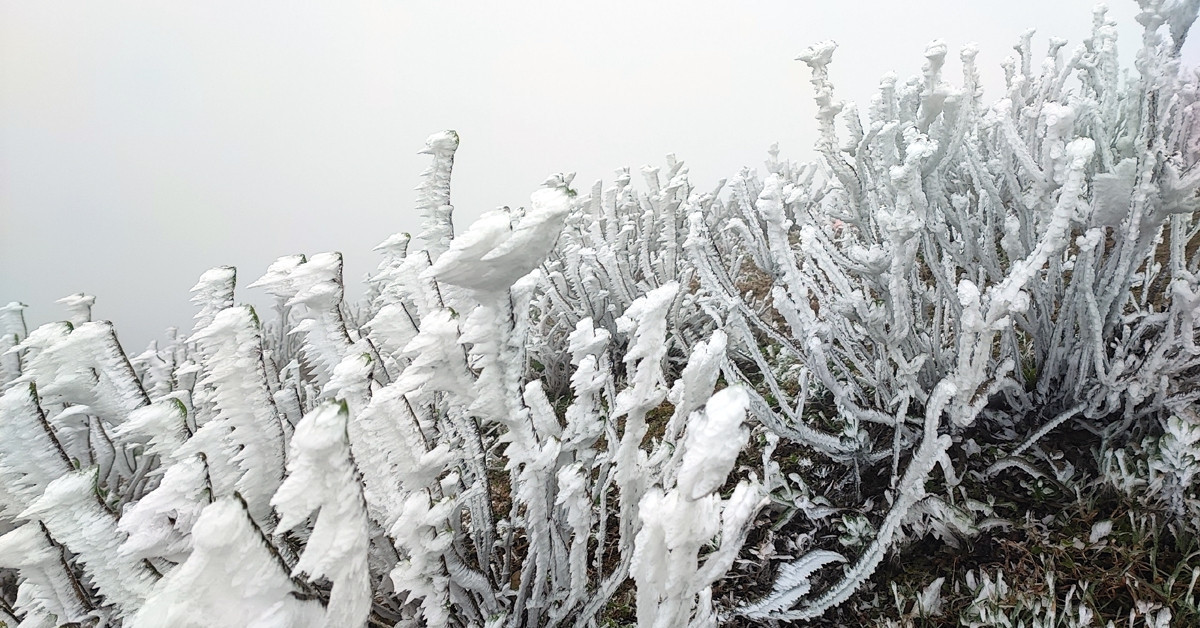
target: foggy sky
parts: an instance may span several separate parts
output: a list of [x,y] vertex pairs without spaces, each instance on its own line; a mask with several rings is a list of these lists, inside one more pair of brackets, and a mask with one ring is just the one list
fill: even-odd
[[[459,230],[487,208],[523,205],[549,173],[577,171],[575,186],[583,192],[621,166],[661,165],[669,152],[688,163],[695,186],[706,190],[745,166],[760,166],[771,143],[780,142],[783,157],[808,160],[816,129],[806,66],[793,59],[809,44],[832,38],[840,43],[831,71],[839,96],[865,105],[883,73],[919,74],[926,43],[940,37],[950,45],[946,79],[959,85],[957,49],[975,40],[988,103],[998,98],[1003,75],[999,64],[1025,27],[1038,28],[1034,46],[1040,55],[1049,35],[1067,37],[1073,46],[1090,33],[1092,0],[773,2],[244,2],[35,2],[0,0],[0,304],[21,300],[32,325],[64,316],[55,299],[81,290],[98,296],[94,317],[113,320],[127,349],[137,352],[170,325],[191,328],[189,289],[203,270],[222,263],[238,266],[240,287],[251,283],[279,255],[339,250],[345,254],[347,285],[354,285],[379,262],[371,248],[395,231],[415,231],[414,189],[427,160],[417,152],[432,132],[455,128],[462,138],[452,188]],[[1116,1],[1110,13],[1120,24],[1122,58],[1131,62],[1139,39],[1133,1]],[[265,303],[263,296],[239,287],[239,300]],[[1200,57],[1190,44],[1184,58],[1193,65]]]

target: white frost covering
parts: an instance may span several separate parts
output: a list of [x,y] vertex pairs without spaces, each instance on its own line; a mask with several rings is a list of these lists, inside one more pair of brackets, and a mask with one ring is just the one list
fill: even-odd
[[18,569],[21,578],[15,606],[16,610],[26,613],[25,618],[17,628],[49,627],[82,620],[89,614],[76,592],[62,561],[60,550],[48,542],[40,526],[35,523],[29,523],[0,536],[0,566]]
[[367,563],[367,551],[369,543],[367,515],[361,489],[361,483],[352,460],[346,432],[349,415],[346,404],[331,401],[323,404],[309,413],[297,426],[289,447],[288,475],[270,503],[280,512],[279,531],[290,530],[301,524],[311,513],[318,512],[315,525],[292,575],[307,574],[309,580],[326,577],[333,583],[324,625],[351,627],[364,625],[371,606],[371,588]]
[[185,559],[191,550],[191,532],[208,498],[208,467],[199,456],[191,456],[171,464],[164,473],[158,486],[139,500],[126,508],[117,524],[118,529],[128,535],[120,548],[122,554],[135,559],[160,557],[177,563]]
[[173,397],[156,401],[149,405],[140,407],[130,414],[127,421],[113,430],[113,435],[126,441],[144,445],[146,452],[169,460],[188,438],[186,422],[187,409],[183,402]]
[[463,374],[467,373],[464,355],[458,345],[459,333],[458,318],[447,308],[432,313],[423,319],[420,332],[403,350],[412,360],[395,382],[399,388],[411,393],[443,391],[450,392],[456,396],[467,397],[472,384]]
[[76,404],[90,407],[88,412],[115,426],[123,421],[129,412],[149,401],[118,342],[111,322],[85,322],[73,327],[67,323],[49,323],[34,330],[19,346],[25,351],[22,376],[17,380],[35,383],[44,403]]
[[399,354],[407,344],[415,337],[417,330],[414,317],[402,302],[386,302],[391,296],[381,296],[376,302],[382,304],[366,326],[369,331],[369,337],[381,353],[393,357]]
[[[170,397],[138,409],[114,432],[121,440],[143,443],[146,453],[159,456],[160,465],[153,473],[161,476],[158,485],[139,500],[125,507],[117,527],[128,536],[120,548],[123,553],[134,558],[162,558],[178,563],[185,559],[191,548],[191,530],[201,511],[212,497],[208,465],[196,448],[205,438],[189,442],[186,421],[187,412],[184,403]],[[203,428],[208,434],[220,430],[220,423],[214,423]]]
[[318,603],[302,601],[291,595],[295,589],[278,557],[270,551],[240,502],[235,498],[225,498],[206,507],[194,527],[194,550],[187,560],[159,582],[148,599],[130,623],[130,628],[242,628],[291,627],[298,628],[326,626],[323,621],[324,612]]
[[1090,222],[1093,226],[1118,227],[1128,214],[1136,183],[1137,159],[1127,158],[1117,163],[1110,172],[1096,175],[1091,182],[1093,205]]
[[274,296],[284,300],[288,307],[299,307],[302,319],[289,333],[304,333],[303,352],[310,364],[319,370],[319,384],[324,385],[352,344],[340,307],[344,297],[343,262],[340,252],[314,254],[309,260],[299,255],[282,257],[270,266],[264,275],[248,287],[262,287]]
[[703,415],[694,416],[689,423],[684,443],[683,461],[677,479],[677,488],[690,499],[695,500],[715,491],[724,483],[734,464],[739,451],[746,445],[750,433],[743,423],[749,402],[748,394],[740,387],[728,387],[714,394],[707,403]]
[[234,292],[236,281],[236,269],[231,266],[219,266],[210,269],[201,274],[197,282],[191,289],[192,295],[191,302],[199,307],[200,311],[195,316],[195,321],[194,331],[198,331],[209,325],[217,313],[234,305]]
[[222,494],[231,494],[234,489],[232,484],[238,477],[232,458],[237,447],[221,440],[231,434],[226,423],[220,420],[212,421],[201,428],[197,438],[189,439],[186,422],[187,410],[183,402],[175,398],[167,398],[132,412],[128,421],[113,431],[122,442],[142,444],[145,453],[159,456],[160,466],[151,473],[160,476],[158,485],[139,500],[125,507],[117,527],[128,535],[121,547],[122,553],[134,558],[161,558],[178,563],[185,559],[191,548],[191,530],[201,511],[212,497],[213,488],[206,456],[211,455],[211,459],[220,468],[229,470],[228,485],[221,485]]
[[768,612],[783,610],[810,593],[812,587],[811,576],[826,565],[833,563],[843,563],[847,561],[841,554],[826,550],[813,550],[795,561],[782,566],[774,584],[771,596],[760,602],[743,608],[741,612],[753,617],[766,617]]
[[628,386],[617,394],[613,416],[626,415],[625,426],[616,451],[614,477],[621,493],[621,536],[627,543],[636,533],[637,523],[636,510],[648,485],[646,452],[640,447],[647,430],[646,413],[661,403],[667,394],[662,362],[667,352],[666,331],[667,323],[666,318],[679,287],[678,282],[670,282],[636,299],[616,322],[619,333],[632,335],[624,359],[627,371],[632,373]]
[[689,590],[690,581],[699,569],[698,552],[718,531],[719,511],[715,500],[706,499],[698,501],[689,500],[678,491],[666,492],[657,487],[649,490],[640,502],[639,516],[642,521],[642,528],[637,535],[631,568],[631,573],[637,585],[638,626],[661,626],[665,628],[682,628],[689,625],[694,592]]
[[396,523],[389,532],[399,548],[403,548],[405,554],[390,574],[394,589],[412,600],[419,600],[425,624],[431,628],[447,626],[450,618],[449,577],[443,574],[442,557],[454,541],[454,534],[446,526],[446,522],[455,505],[451,499],[446,498],[433,502],[427,492],[420,491],[409,494]]
[[532,206],[513,226],[509,213],[503,210],[493,210],[485,213],[462,234],[452,241],[449,250],[438,259],[428,272],[432,276],[442,282],[483,292],[498,292],[506,290],[518,280],[538,267],[553,248],[571,207],[570,197],[564,187],[542,188],[531,196]]
[[[364,616],[399,626],[583,626],[598,623],[632,576],[643,626],[715,626],[714,581],[727,576],[752,524],[766,528],[799,511],[807,516],[771,592],[759,602],[719,599],[724,611],[777,622],[816,619],[853,596],[897,547],[923,535],[970,534],[985,512],[957,479],[979,473],[990,457],[971,436],[983,431],[1013,458],[1042,442],[1053,460],[1052,432],[1067,422],[1161,436],[1100,462],[1115,480],[1186,527],[1200,514],[1200,418],[1196,412],[1200,293],[1194,242],[1200,229],[1200,88],[1176,50],[1200,8],[1200,0],[1142,0],[1143,47],[1134,75],[1120,76],[1113,23],[1097,10],[1091,38],[1071,52],[1054,39],[1037,72],[1028,33],[1006,65],[1007,98],[987,111],[972,47],[961,51],[962,88],[945,83],[946,44],[929,45],[922,78],[885,77],[865,119],[835,97],[829,73],[833,44],[807,50],[817,108],[819,163],[795,164],[770,153],[765,177],[748,168],[707,194],[692,188],[682,163],[669,156],[667,172],[645,167],[646,188],[634,189],[628,169],[576,201],[568,176],[550,180],[526,209],[492,211],[455,241],[449,179],[457,137],[450,131],[429,138],[432,165],[420,187],[421,234],[390,237],[364,302],[346,302],[338,254],[283,258],[258,282],[281,298],[278,326],[264,339],[252,309],[234,307],[234,269],[213,268],[196,283],[197,330],[127,360],[109,324],[89,322],[90,297],[71,300],[71,321],[27,331],[17,303],[0,310],[0,564],[19,569],[21,626],[84,625],[362,626]],[[875,529],[843,571],[825,517],[837,509],[858,511]],[[728,495],[749,408],[760,425],[763,482],[742,482]],[[891,472],[874,495],[859,495],[854,479]],[[939,579],[904,616],[935,610]],[[798,463],[776,451],[785,439],[815,457]],[[138,583],[165,573],[141,607]],[[756,522],[766,491],[782,507]],[[812,462],[819,472],[800,480],[790,467]],[[814,422],[812,403],[837,410]],[[313,586],[294,576],[333,579]],[[19,623],[5,606],[0,623]],[[938,466],[946,482],[928,482]]]
[[97,474],[94,469],[64,475],[51,482],[44,493],[19,517],[43,523],[54,539],[63,544],[79,557],[85,571],[106,603],[116,606],[124,614],[132,613],[145,601],[155,581],[154,575],[139,561],[124,556],[117,551],[124,535],[116,529],[117,518],[101,504],[96,491]]
[[354,421],[351,427],[353,453],[364,477],[364,492],[371,516],[386,530],[392,526],[401,513],[405,496],[409,492],[436,484],[437,477],[443,472],[448,461],[455,457],[450,442],[440,442],[431,447],[426,442],[417,419],[412,413],[404,397],[406,390],[394,383],[376,392],[367,406]]
[[[714,493],[726,480],[739,450],[747,443],[748,431],[742,424],[750,398],[741,387],[730,387],[714,394],[702,412],[691,417],[684,446],[683,460],[675,489],[666,490],[658,486],[648,490],[638,506],[642,527],[636,537],[631,572],[637,584],[638,625],[659,628],[683,628],[687,626],[717,626],[712,606],[710,585],[727,572],[744,540],[747,524],[766,501],[758,484],[742,482],[726,502]],[[698,552],[719,534],[721,539],[718,547],[701,565]]]
[[667,399],[676,407],[676,412],[685,416],[703,406],[710,397],[720,374],[720,366],[725,357],[728,340],[727,335],[722,330],[714,330],[710,339],[697,343],[683,371],[672,387]]
[[603,429],[603,421],[601,417],[601,393],[610,377],[609,361],[605,352],[611,336],[607,329],[595,328],[592,319],[586,318],[579,322],[569,338],[571,356],[571,363],[577,367],[571,378],[571,385],[576,397],[568,407],[565,414],[566,423],[562,436],[565,450],[578,449],[584,456],[599,437]]
[[53,479],[70,470],[70,463],[62,453],[38,407],[31,386],[16,385],[8,389],[0,398],[0,520],[10,521],[40,495]]
[[96,297],[92,295],[88,295],[84,293],[76,293],[55,301],[63,306],[67,313],[67,319],[73,326],[78,326],[92,321],[91,310],[95,302]]
[[[216,414],[193,438],[215,467],[223,458],[238,467],[232,487],[245,498],[256,521],[265,522],[269,513],[269,501],[282,480],[284,451],[282,428],[271,399],[262,361],[262,347],[256,319],[249,307],[239,306],[224,310],[216,315],[210,325],[194,335],[204,355],[202,385],[211,387]],[[222,497],[230,493],[218,492]]]
[[661,362],[667,352],[667,315],[679,289],[678,282],[670,282],[637,298],[617,321],[618,332],[634,335],[623,361],[634,370],[630,386],[619,393],[614,414],[618,415],[638,409],[648,410],[661,403],[667,391],[663,389],[664,379]]
[[417,209],[423,220],[422,231],[419,236],[425,244],[432,259],[436,259],[449,245],[453,236],[453,225],[452,221],[453,207],[450,203],[450,184],[455,152],[459,145],[459,136],[454,130],[446,130],[432,135],[427,138],[424,149],[419,153],[433,155],[433,160],[429,167],[422,175],[422,181],[418,188]]
[[27,306],[22,303],[14,301],[0,307],[0,386],[4,386],[21,374],[21,363],[20,354],[13,349],[19,345],[26,333],[23,311]]

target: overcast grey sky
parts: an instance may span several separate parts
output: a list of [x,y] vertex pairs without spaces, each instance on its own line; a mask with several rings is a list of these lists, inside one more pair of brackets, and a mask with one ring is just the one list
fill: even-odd
[[[347,283],[354,284],[379,261],[371,247],[395,231],[414,230],[413,189],[427,161],[417,153],[427,135],[449,127],[462,135],[452,195],[460,225],[497,205],[521,205],[549,172],[576,171],[576,187],[586,189],[621,166],[658,165],[670,151],[689,164],[694,184],[705,189],[744,166],[759,166],[770,143],[779,142],[784,157],[808,158],[815,128],[806,67],[793,59],[809,44],[830,38],[840,42],[832,71],[840,96],[865,104],[883,72],[894,70],[903,78],[920,72],[926,42],[941,37],[954,49],[978,41],[989,102],[997,97],[1003,74],[999,65],[1023,29],[1034,26],[1038,51],[1052,34],[1077,43],[1090,32],[1092,0],[922,1],[573,2],[233,1],[112,2],[0,0],[0,302],[25,301],[31,324],[62,317],[55,299],[80,290],[97,295],[95,317],[114,320],[127,349],[137,351],[169,325],[190,326],[189,288],[204,269],[225,263],[238,266],[241,286],[254,280],[280,255],[338,250],[347,258]],[[1121,0],[1109,12],[1121,25],[1122,55],[1131,61],[1138,38],[1133,0]],[[239,290],[242,300],[264,301],[250,291]],[[957,84],[957,53],[947,75]],[[1185,57],[1194,64],[1197,46],[1187,46]]]

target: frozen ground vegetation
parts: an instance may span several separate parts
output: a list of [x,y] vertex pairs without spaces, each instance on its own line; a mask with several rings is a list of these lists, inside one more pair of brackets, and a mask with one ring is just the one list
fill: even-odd
[[959,85],[942,75],[947,46],[930,43],[922,76],[885,79],[864,113],[837,99],[829,77],[832,42],[805,51],[819,110],[818,162],[782,162],[774,149],[766,165],[697,191],[678,160],[577,193],[570,175],[552,175],[525,208],[491,210],[464,230],[452,223],[450,180],[457,134],[434,134],[417,202],[424,230],[387,238],[362,302],[345,301],[340,254],[282,257],[249,285],[277,298],[273,316],[237,303],[234,268],[212,268],[195,284],[195,326],[137,354],[124,351],[110,322],[91,321],[89,296],[63,299],[70,319],[27,331],[18,302],[0,309],[0,622],[11,627],[644,626],[778,625],[781,621],[887,626],[1197,626],[1200,438],[1200,219],[1200,88],[1196,70],[1179,67],[1179,50],[1200,6],[1197,0],[1139,0],[1143,40],[1132,71],[1118,68],[1114,25],[1097,9],[1092,36],[1074,47],[1057,38],[1038,56],[1027,33],[1004,66],[1006,89],[985,107],[973,48],[962,49]]

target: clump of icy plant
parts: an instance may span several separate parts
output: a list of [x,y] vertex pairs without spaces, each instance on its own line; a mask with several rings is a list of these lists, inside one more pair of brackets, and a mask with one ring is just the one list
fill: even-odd
[[[1132,76],[1118,69],[1114,25],[1098,9],[1091,37],[1074,48],[1054,39],[1045,58],[1035,59],[1028,33],[1005,64],[1006,88],[999,101],[985,107],[972,47],[962,50],[961,86],[943,77],[946,45],[931,43],[921,77],[885,77],[865,114],[837,100],[830,78],[832,42],[805,51],[818,103],[818,162],[798,166],[771,153],[765,177],[748,168],[707,193],[693,189],[682,161],[643,170],[644,192],[628,170],[580,195],[569,175],[553,175],[524,208],[491,210],[465,229],[455,229],[449,188],[458,135],[445,131],[427,140],[432,163],[419,188],[420,233],[386,238],[364,302],[346,303],[340,253],[282,257],[249,285],[278,299],[274,320],[238,302],[234,268],[204,272],[194,289],[195,326],[135,356],[124,352],[111,323],[91,321],[92,296],[65,298],[69,320],[26,330],[19,303],[0,308],[0,560],[19,585],[0,594],[0,623],[24,626],[593,626],[618,619],[661,627],[825,618],[865,589],[886,559],[922,538],[956,548],[988,530],[1009,528],[987,486],[1016,478],[1039,490],[1064,489],[1082,472],[1051,443],[1059,430],[1087,433],[1098,445],[1097,474],[1164,516],[1178,540],[1198,533],[1200,365],[1195,319],[1200,309],[1200,82],[1177,58],[1200,3],[1140,0],[1144,39]],[[897,600],[891,626],[943,615],[942,584],[972,599],[958,614],[967,626],[1026,620],[1038,625],[1086,625],[1096,612],[1073,583],[1066,598],[1011,595],[1002,573],[979,571],[876,594]],[[1138,616],[1162,624],[1171,613],[1146,606]],[[755,562],[767,579],[745,580]]]

